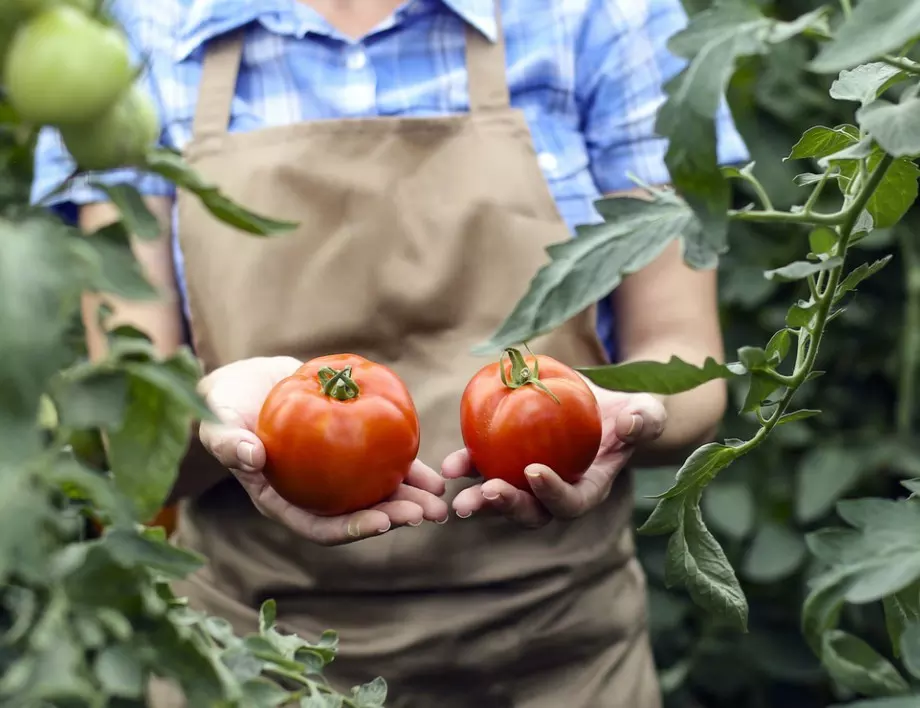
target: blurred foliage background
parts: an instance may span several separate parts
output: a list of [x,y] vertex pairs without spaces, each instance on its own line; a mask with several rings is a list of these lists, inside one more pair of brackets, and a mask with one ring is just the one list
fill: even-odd
[[[917,360],[920,356],[920,251],[916,239],[920,216],[916,207],[897,229],[878,231],[859,245],[854,259],[873,261],[891,252],[895,258],[880,275],[865,282],[845,313],[830,325],[818,365],[827,374],[804,387],[797,407],[822,409],[823,415],[778,428],[768,443],[727,470],[706,494],[703,510],[736,569],[751,604],[751,632],[741,636],[700,612],[684,595],[664,589],[663,566],[666,538],[638,538],[640,556],[649,577],[651,631],[668,708],[775,708],[824,708],[842,698],[800,635],[799,620],[811,560],[803,540],[805,532],[837,523],[832,506],[841,497],[904,496],[897,480],[920,475],[920,450],[910,440],[915,414]],[[756,163],[755,171],[780,210],[804,202],[807,191],[794,183],[795,175],[810,171],[810,165],[783,161],[806,129],[852,122],[856,104],[841,104],[828,98],[830,79],[812,74],[803,68],[815,49],[808,39],[789,41],[775,55],[749,62],[735,78],[729,97],[735,118]],[[742,345],[763,346],[783,322],[784,314],[804,286],[775,283],[763,278],[763,271],[805,257],[808,233],[795,229],[735,223],[729,253],[721,266],[721,298],[728,356]],[[864,638],[885,655],[890,655],[881,606],[848,607],[842,626]],[[664,491],[673,479],[673,468],[638,473],[636,524],[640,525],[654,505],[644,497]],[[824,4],[815,0],[776,0],[757,3],[768,13],[787,21]],[[753,425],[730,410],[723,435],[744,438]],[[709,7],[710,0],[683,0],[691,13]],[[740,408],[745,392],[743,385],[732,392],[736,411]],[[738,194],[739,206],[753,201],[751,194]]]

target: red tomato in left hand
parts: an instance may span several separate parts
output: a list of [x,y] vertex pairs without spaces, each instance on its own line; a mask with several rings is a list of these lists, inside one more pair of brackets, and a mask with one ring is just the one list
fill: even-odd
[[292,505],[317,515],[335,516],[370,508],[393,495],[406,478],[418,453],[420,441],[420,425],[412,398],[403,381],[388,368],[351,353],[317,358],[304,364],[291,376],[281,381],[271,390],[260,411],[256,432],[265,447],[267,460],[263,474],[275,491]]
[[527,466],[537,463],[547,465],[566,482],[576,483],[593,462],[600,448],[602,432],[601,413],[594,394],[583,379],[571,368],[548,356],[524,357],[517,350],[509,349],[510,361],[501,360],[484,367],[470,380],[462,396],[461,409],[461,432],[475,470],[486,479],[503,479],[520,490],[531,491],[524,472]]

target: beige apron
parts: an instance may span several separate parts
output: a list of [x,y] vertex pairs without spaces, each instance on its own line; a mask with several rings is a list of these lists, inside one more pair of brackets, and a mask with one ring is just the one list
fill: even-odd
[[[335,352],[354,352],[393,367],[413,393],[422,423],[421,459],[437,470],[446,455],[461,446],[458,403],[467,380],[488,361],[468,353],[503,321],[546,258],[544,248],[570,236],[539,168],[524,115],[510,107],[503,40],[493,43],[470,27],[466,38],[472,112],[435,118],[382,118],[310,122],[231,135],[227,128],[242,48],[240,35],[216,40],[207,53],[188,160],[200,173],[253,210],[300,222],[297,232],[268,240],[245,235],[214,221],[192,197],[179,197],[179,220],[195,347],[207,371],[237,360],[260,355],[291,355],[303,359]],[[196,606],[231,620],[238,631],[254,631],[258,604],[275,597],[282,629],[311,637],[330,627],[340,633],[341,652],[327,674],[342,689],[382,674],[390,684],[390,708],[655,708],[661,704],[646,631],[645,580],[633,554],[630,475],[623,473],[608,501],[582,519],[527,531],[494,514],[404,529],[340,548],[318,548],[257,513],[239,485],[229,477],[183,507],[177,542],[207,555],[209,566],[178,588]],[[595,312],[588,310],[531,346],[575,366],[606,361],[595,331]],[[182,706],[163,694],[157,706]],[[450,484],[449,498],[470,481]]]

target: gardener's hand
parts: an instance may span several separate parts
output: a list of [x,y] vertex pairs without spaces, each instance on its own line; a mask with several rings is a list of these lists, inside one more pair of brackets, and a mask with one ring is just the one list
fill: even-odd
[[302,363],[289,357],[250,358],[218,369],[200,381],[199,390],[220,422],[202,422],[199,433],[203,446],[235,475],[261,513],[284,524],[313,542],[325,546],[340,545],[375,536],[404,525],[418,526],[424,520],[445,522],[449,513],[447,505],[440,497],[445,491],[444,480],[433,470],[416,460],[405,482],[391,498],[370,509],[336,517],[321,517],[298,509],[280,497],[271,487],[262,473],[266,458],[264,446],[254,432],[260,410],[269,392],[276,383],[292,374]]
[[[453,509],[461,519],[483,510],[491,509],[526,527],[539,529],[554,518],[569,519],[581,516],[598,506],[607,498],[617,474],[623,469],[638,446],[659,437],[663,432],[667,417],[666,411],[660,399],[648,394],[627,394],[601,389],[589,383],[596,396],[602,413],[603,433],[599,452],[593,464],[576,484],[568,484],[546,465],[532,464],[524,471],[534,494],[517,489],[503,480],[493,479],[475,485],[460,492],[453,501]],[[451,454],[443,463],[442,475],[449,479],[478,475],[472,466],[468,451],[464,449]]]

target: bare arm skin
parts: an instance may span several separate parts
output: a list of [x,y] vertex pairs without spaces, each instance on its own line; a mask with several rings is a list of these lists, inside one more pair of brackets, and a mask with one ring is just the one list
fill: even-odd
[[[717,273],[713,271],[694,271],[683,262],[679,243],[674,242],[651,264],[637,273],[627,276],[611,297],[614,305],[620,357],[624,361],[666,361],[675,355],[692,364],[701,365],[709,356],[721,362],[725,352],[719,319],[717,289]],[[682,394],[661,397],[669,416],[662,436],[638,449],[632,463],[638,466],[652,466],[682,462],[690,451],[713,438],[727,406],[727,386],[719,379]],[[632,193],[612,196],[640,196]]]

